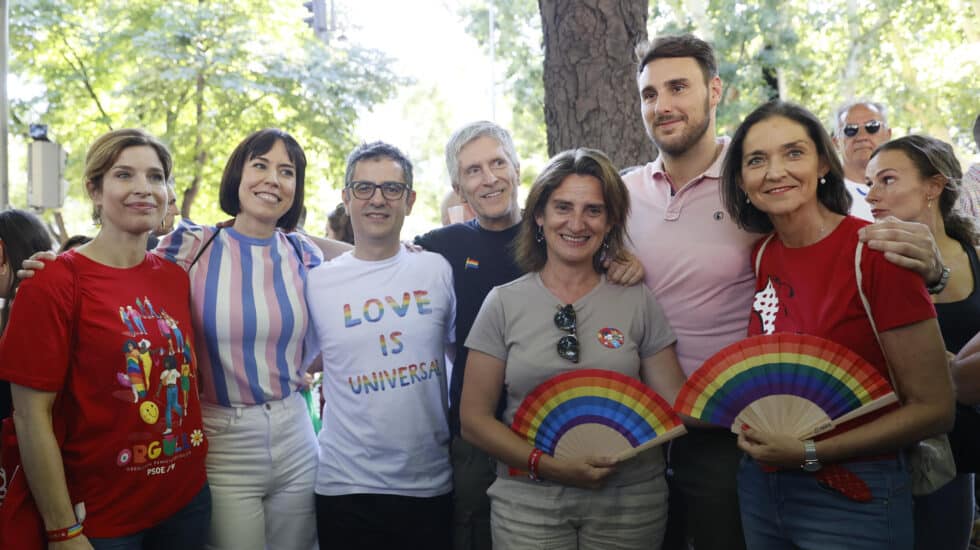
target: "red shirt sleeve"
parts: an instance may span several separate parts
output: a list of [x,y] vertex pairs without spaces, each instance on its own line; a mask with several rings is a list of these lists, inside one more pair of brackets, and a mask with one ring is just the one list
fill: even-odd
[[75,279],[65,260],[60,258],[49,263],[32,278],[23,281],[19,286],[3,336],[0,340],[0,378],[15,384],[43,391],[55,392],[61,390],[66,378],[69,364],[74,307]]
[[936,317],[935,308],[920,276],[912,271],[898,266],[888,261],[881,252],[865,248],[862,257],[862,272],[864,276],[862,287],[868,299],[877,329],[879,333]]

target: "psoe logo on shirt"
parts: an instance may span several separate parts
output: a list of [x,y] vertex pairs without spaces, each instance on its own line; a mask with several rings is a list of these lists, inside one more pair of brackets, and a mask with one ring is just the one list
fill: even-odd
[[615,328],[607,327],[599,330],[597,336],[599,343],[608,348],[613,349],[618,349],[624,344],[624,336],[622,332]]
[[467,257],[464,266],[464,270],[473,269],[479,269],[479,261],[469,257]]

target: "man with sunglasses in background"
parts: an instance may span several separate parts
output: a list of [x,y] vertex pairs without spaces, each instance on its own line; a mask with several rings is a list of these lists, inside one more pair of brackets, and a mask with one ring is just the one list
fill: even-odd
[[850,214],[869,221],[874,221],[869,204],[865,199],[868,193],[868,187],[865,183],[865,170],[873,151],[880,145],[890,140],[892,132],[887,124],[886,107],[882,104],[865,100],[858,100],[846,103],[837,109],[835,121],[837,127],[834,136],[834,141],[841,154],[845,175],[845,184],[853,200]]
[[348,157],[343,198],[354,232],[354,249],[312,270],[308,275],[307,298],[314,329],[306,346],[322,353],[325,402],[316,485],[316,509],[320,548],[378,549],[407,548],[446,550],[451,549],[452,475],[449,456],[450,434],[447,419],[446,351],[452,352],[456,306],[451,268],[444,258],[431,252],[409,252],[400,244],[400,230],[417,197],[412,188],[412,164],[399,149],[380,141],[358,146]]

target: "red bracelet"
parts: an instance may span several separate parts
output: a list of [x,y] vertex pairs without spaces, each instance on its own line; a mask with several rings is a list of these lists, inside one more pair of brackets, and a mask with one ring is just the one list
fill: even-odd
[[81,523],[77,523],[66,528],[46,531],[47,540],[50,542],[60,542],[72,539],[82,534],[83,532],[83,527]]
[[531,452],[528,458],[528,474],[531,480],[541,481],[538,470],[538,467],[543,451],[535,447]]

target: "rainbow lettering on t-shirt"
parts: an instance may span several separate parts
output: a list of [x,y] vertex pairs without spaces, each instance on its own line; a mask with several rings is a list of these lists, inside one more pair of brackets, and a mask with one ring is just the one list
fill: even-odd
[[395,368],[361,374],[354,377],[348,377],[348,383],[353,393],[366,395],[370,393],[406,387],[428,380],[437,380],[443,376],[443,370],[440,365],[439,359],[434,359],[428,362],[424,361]]
[[398,316],[403,318],[407,316],[413,297],[415,302],[417,311],[421,315],[428,315],[433,313],[427,290],[415,290],[410,292],[403,292],[400,301],[390,296],[385,296],[384,300],[377,298],[366,299],[363,304],[361,317],[356,317],[350,304],[344,304],[343,308],[345,328],[351,328],[362,324],[362,320],[371,323],[379,322],[384,316],[386,312],[386,306]]

